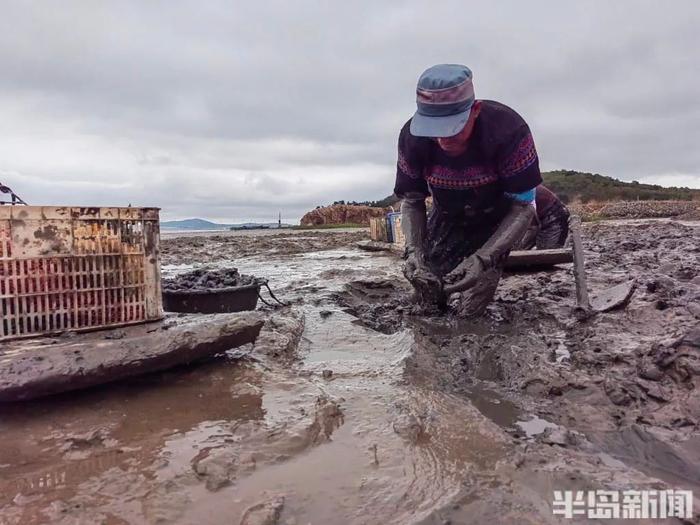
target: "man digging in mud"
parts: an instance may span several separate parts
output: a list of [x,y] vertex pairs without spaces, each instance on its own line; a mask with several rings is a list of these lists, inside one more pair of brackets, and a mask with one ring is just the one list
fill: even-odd
[[[475,100],[471,70],[464,65],[442,64],[428,68],[419,79],[417,89],[417,111],[400,131],[395,194],[401,198],[402,226],[406,241],[405,277],[413,284],[421,304],[444,306],[450,294],[461,292],[455,306],[460,315],[473,316],[481,314],[493,297],[508,253],[515,247],[545,249],[563,247],[568,231],[568,211],[555,195],[543,186],[534,142],[527,124],[515,111],[500,103],[488,100]],[[427,219],[425,199],[431,194],[434,208]]]

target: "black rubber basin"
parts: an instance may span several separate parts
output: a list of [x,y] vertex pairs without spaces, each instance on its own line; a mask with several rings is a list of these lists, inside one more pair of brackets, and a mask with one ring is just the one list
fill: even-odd
[[256,307],[261,283],[256,283],[245,286],[204,290],[163,291],[163,309],[168,312],[191,313],[228,313],[255,309]]

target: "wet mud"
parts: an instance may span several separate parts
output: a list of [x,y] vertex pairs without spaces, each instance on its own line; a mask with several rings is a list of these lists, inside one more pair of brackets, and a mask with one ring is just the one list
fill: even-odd
[[627,307],[582,319],[574,315],[575,290],[570,264],[554,270],[505,275],[485,316],[471,320],[449,315],[417,315],[396,256],[357,250],[355,234],[323,232],[310,240],[270,235],[223,242],[218,236],[197,238],[201,245],[170,238],[165,278],[211,264],[267,278],[289,307],[261,307],[266,322],[256,342],[228,352],[223,358],[48,399],[0,407],[0,514],[6,523],[184,523],[302,524],[589,523],[585,517],[566,521],[552,514],[553,490],[689,489],[700,495],[700,401],[698,397],[700,316],[699,227],[694,225],[646,222],[631,224],[585,224],[584,239],[591,294],[635,277],[639,284]]
[[161,242],[161,256],[163,264],[190,264],[211,261],[229,261],[247,257],[265,255],[275,257],[348,247],[358,241],[368,238],[368,230],[357,229],[355,230],[336,232],[331,230],[325,231],[288,231],[283,233],[255,234],[248,232],[228,232],[209,235],[201,235],[165,236]]
[[[406,315],[406,309],[387,306],[402,303],[401,292],[382,282],[351,282],[341,295],[341,301],[366,325],[376,329],[411,327],[418,342],[407,359],[405,373],[409,382],[468,397],[487,416],[506,428],[518,442],[530,441],[565,449],[569,453],[599,456],[604,463],[619,466],[619,473],[635,472],[639,483],[661,480],[667,487],[697,489],[700,483],[700,453],[698,433],[700,402],[698,391],[700,368],[700,269],[695,261],[700,260],[700,228],[674,223],[645,223],[632,226],[600,224],[586,225],[585,243],[590,291],[602,291],[634,277],[640,285],[625,308],[580,319],[572,309],[575,295],[571,269],[505,276],[484,318],[469,320],[455,315],[421,319]],[[534,433],[530,422],[507,421],[507,416],[473,396],[485,385],[537,422]],[[388,292],[375,302],[377,285]],[[594,475],[594,464],[579,472]]]

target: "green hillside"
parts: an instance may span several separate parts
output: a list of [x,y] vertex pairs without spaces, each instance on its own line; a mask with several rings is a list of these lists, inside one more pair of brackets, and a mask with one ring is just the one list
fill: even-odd
[[658,185],[642,184],[636,181],[625,182],[603,175],[566,170],[559,170],[543,173],[544,184],[558,195],[565,203],[577,199],[585,203],[591,201],[611,201],[622,200],[626,201],[647,200],[687,200],[700,199],[700,190],[685,188],[665,188]]

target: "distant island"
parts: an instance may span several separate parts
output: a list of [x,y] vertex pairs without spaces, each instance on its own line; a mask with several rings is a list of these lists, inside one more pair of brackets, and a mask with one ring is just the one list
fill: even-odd
[[[216,223],[200,218],[193,218],[191,219],[168,221],[163,221],[160,223],[161,229],[171,230],[214,231],[229,230],[233,229],[238,230],[263,229],[276,229],[280,227],[279,222],[255,223],[251,222],[247,223],[226,224],[220,223]],[[283,222],[280,228],[290,228],[292,226]]]

